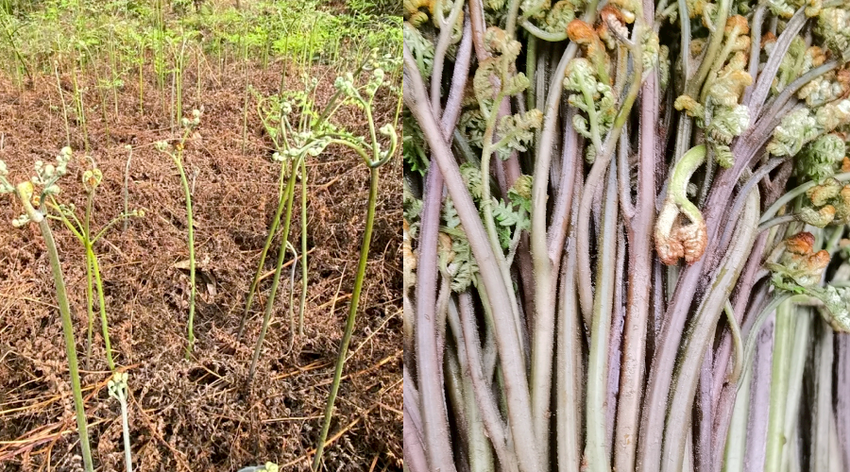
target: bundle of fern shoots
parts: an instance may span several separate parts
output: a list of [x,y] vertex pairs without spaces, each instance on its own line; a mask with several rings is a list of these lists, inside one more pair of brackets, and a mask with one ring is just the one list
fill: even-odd
[[850,464],[850,167],[850,4],[842,0],[404,0],[404,435],[405,469],[412,472],[685,471],[850,471]]

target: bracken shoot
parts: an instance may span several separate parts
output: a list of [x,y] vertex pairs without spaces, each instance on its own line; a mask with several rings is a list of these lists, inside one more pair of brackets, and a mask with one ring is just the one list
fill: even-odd
[[850,405],[842,394],[850,385],[850,126],[850,10],[846,1],[755,0],[425,0],[404,2],[403,45],[403,189],[405,469],[411,471],[637,471],[642,472],[721,471],[844,470],[850,467]]

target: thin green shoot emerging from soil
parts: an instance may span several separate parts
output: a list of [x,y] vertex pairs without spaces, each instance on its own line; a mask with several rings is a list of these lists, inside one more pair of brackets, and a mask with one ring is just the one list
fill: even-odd
[[192,208],[191,189],[184,167],[183,155],[186,143],[191,133],[200,124],[201,111],[196,109],[192,114],[192,118],[182,118],[181,122],[183,133],[177,144],[173,147],[166,141],[157,141],[156,149],[170,156],[179,172],[186,204],[188,249],[189,255],[189,281],[190,285],[189,306],[187,329],[187,343],[186,356],[189,357],[193,351],[195,339],[194,330],[194,323],[196,288],[196,264],[195,255],[194,224]]
[[125,468],[126,472],[132,472],[132,458],[130,442],[129,423],[127,406],[128,376],[127,372],[116,372],[108,383],[108,392],[111,397],[119,401],[122,419],[122,430],[124,446],[125,464]]
[[102,180],[102,174],[92,159],[88,157],[92,166],[83,173],[82,183],[87,194],[86,204],[81,221],[76,214],[74,206],[58,204],[54,195],[50,196],[50,206],[59,216],[47,215],[48,217],[60,220],[82,244],[86,255],[86,294],[88,322],[86,357],[89,362],[91,354],[94,294],[95,290],[97,295],[107,362],[110,371],[115,371],[115,367],[109,334],[102,278],[97,254],[94,250],[94,244],[110,229],[119,222],[134,217],[144,216],[144,210],[137,210],[119,215],[102,227],[98,232],[93,234],[92,227],[92,212],[96,191]]
[[[305,89],[301,91],[283,92],[279,96],[265,97],[257,96],[257,113],[275,148],[273,160],[281,163],[278,194],[278,203],[259,261],[258,266],[249,289],[237,336],[242,336],[264,268],[267,255],[277,233],[285,205],[288,211],[281,236],[280,251],[285,252],[291,220],[290,185],[300,172],[302,196],[301,208],[302,286],[298,332],[303,335],[303,318],[306,301],[308,267],[307,260],[307,216],[306,211],[307,169],[306,156],[319,156],[331,139],[328,134],[337,130],[327,122],[341,105],[337,92],[319,114],[315,110],[314,95],[319,80],[304,75]],[[277,290],[271,290],[266,305],[273,305]],[[279,279],[281,266],[277,265],[274,274],[275,279]],[[292,160],[298,160],[297,165],[292,165]],[[294,116],[299,120],[293,124]]]
[[[56,182],[67,172],[67,166],[72,154],[70,147],[64,147],[57,157],[57,165],[47,164],[37,161],[35,167],[36,175],[29,181],[25,181],[13,186],[7,179],[8,171],[4,162],[0,160],[0,193],[14,193],[26,211],[12,222],[18,228],[32,221],[38,225],[46,245],[52,271],[62,324],[79,436],[85,472],[94,472],[84,403],[82,396],[73,324],[57,247],[48,220],[40,208],[47,197],[58,193],[60,189]],[[41,187],[40,193],[35,193],[36,187]]]
[[[312,471],[318,471],[321,465],[324,447],[330,428],[335,400],[338,393],[349,346],[354,327],[365,274],[374,223],[378,195],[379,169],[395,154],[397,143],[395,123],[387,123],[377,131],[373,114],[373,103],[376,92],[384,83],[384,72],[375,60],[370,68],[365,85],[357,86],[352,75],[337,78],[335,86],[345,99],[357,104],[365,115],[369,128],[369,138],[360,140],[355,136],[338,133],[329,133],[332,137],[328,144],[337,144],[351,148],[359,155],[370,170],[369,194],[366,211],[365,226],[348,314],[336,364],[333,381],[324,414],[324,419],[312,466]],[[378,138],[378,134],[389,140],[389,146],[384,148]]]

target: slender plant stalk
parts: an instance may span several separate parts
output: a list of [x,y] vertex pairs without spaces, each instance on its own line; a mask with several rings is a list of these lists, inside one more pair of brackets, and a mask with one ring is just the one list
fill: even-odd
[[76,62],[74,63],[71,69],[72,84],[74,88],[74,97],[77,111],[77,115],[82,129],[84,141],[84,148],[87,153],[90,148],[89,144],[87,128],[87,123],[84,106],[82,89],[81,91],[78,83]]
[[105,301],[100,269],[97,256],[93,251],[90,244],[88,250],[88,256],[91,260],[92,268],[92,272],[94,273],[100,311],[102,332],[105,348],[108,366],[111,372],[115,372],[115,367],[112,352],[110,339],[108,331],[108,324],[105,305]]
[[[531,354],[532,361],[531,380],[532,419],[537,442],[544,443],[541,439],[548,431],[548,413],[550,400],[552,361],[552,347],[554,332],[556,278],[553,273],[554,265],[548,253],[546,205],[545,201],[548,187],[546,179],[540,178],[533,181],[530,241],[535,278],[535,323]],[[538,154],[535,163],[534,176],[548,176],[559,106],[561,102],[562,87],[553,87],[550,91],[545,116],[544,131],[539,141]],[[556,74],[565,74],[567,64],[577,52],[577,46],[571,43],[563,55]]]
[[89,441],[86,416],[80,381],[77,355],[75,345],[73,324],[60,261],[58,251],[47,219],[33,207],[29,200],[31,192],[27,188],[28,182],[17,185],[17,193],[22,202],[25,209],[31,220],[37,222],[46,246],[53,276],[62,324],[74,402],[81,449],[86,472],[94,471]]
[[89,441],[86,416],[80,381],[73,329],[69,305],[67,298],[62,271],[57,250],[47,218],[38,223],[48,252],[59,304],[71,380],[76,414],[76,418],[85,470],[89,472],[94,471]]
[[282,213],[287,202],[286,193],[284,190],[284,182],[286,182],[286,166],[282,164],[279,179],[279,196],[278,205],[263,248],[261,252],[259,264],[249,289],[245,306],[238,331],[238,337],[241,338],[244,331],[244,326],[253,303],[254,296],[262,274],[266,258],[279,226]]
[[[629,246],[627,308],[623,337],[621,375],[614,440],[614,466],[616,470],[634,470],[637,441],[639,430],[641,401],[646,377],[644,362],[650,313],[650,285],[653,258],[652,231],[655,220],[655,179],[654,164],[658,139],[656,125],[659,119],[659,96],[658,73],[653,69],[643,84],[641,93],[638,191],[634,207],[635,213],[626,226]],[[644,20],[648,25],[655,12],[651,2],[644,2]],[[619,169],[622,173],[628,169]]]
[[[88,191],[83,223],[80,229],[83,237],[83,243],[86,253],[86,277],[87,285],[86,289],[88,322],[87,341],[87,361],[89,360],[91,352],[91,345],[93,321],[93,278],[94,264],[92,258],[93,255],[91,239],[91,217],[95,188],[91,187]],[[112,368],[110,355],[110,369]]]
[[744,472],[744,461],[747,441],[746,428],[747,419],[749,412],[750,388],[752,377],[752,371],[749,371],[741,378],[737,393],[738,397],[735,403],[727,436],[723,462],[723,470],[726,472]]
[[608,346],[613,314],[614,270],[616,256],[618,216],[617,210],[616,171],[616,163],[610,165],[603,212],[603,226],[599,236],[600,256],[598,260],[597,277],[598,282],[593,304],[590,349],[588,360],[587,407],[587,443],[586,456],[589,471],[600,472],[611,470],[608,451],[606,449],[606,425],[605,408],[608,365]]
[[139,101],[139,116],[144,115],[144,77],[143,73],[145,61],[145,55],[146,49],[142,38],[140,35],[138,46],[138,81],[139,93],[138,97]]
[[789,367],[788,362],[793,344],[793,338],[795,309],[792,303],[786,302],[777,307],[776,316],[771,376],[769,418],[768,416],[767,444],[765,458],[765,470],[781,470],[783,447],[787,441],[784,434],[787,397],[789,386]]
[[132,459],[130,438],[129,425],[127,402],[124,400],[120,402],[122,418],[122,432],[124,448],[125,464],[125,470],[128,472],[132,472]]
[[115,46],[114,29],[110,29],[110,33],[108,45],[109,59],[111,74],[111,82],[110,87],[112,91],[114,113],[116,117],[119,115],[118,102],[118,89],[117,85],[119,77],[117,70],[118,66],[115,51]]
[[[247,141],[248,105],[250,94],[250,87],[248,70],[249,70],[247,37],[247,31],[243,31],[241,38],[243,45],[243,67],[244,71],[243,76],[244,97],[243,102],[242,137],[241,151],[243,155],[245,154]],[[247,30],[247,22],[245,22],[245,27]]]
[[54,73],[56,78],[57,88],[62,106],[64,126],[65,126],[66,138],[66,146],[70,147],[71,143],[70,134],[70,127],[69,123],[67,106],[64,99],[64,94],[63,94],[61,81],[58,69],[58,62],[54,60]]
[[189,258],[190,284],[189,310],[187,332],[188,330],[188,346],[186,352],[187,358],[192,353],[195,341],[194,328],[195,299],[196,293],[196,271],[193,216],[190,185],[184,169],[182,156],[183,148],[182,140],[176,152],[171,154],[173,160],[179,172],[184,193],[187,217],[187,231]]
[[87,320],[86,354],[86,360],[87,366],[90,366],[91,358],[94,313],[93,308],[93,272],[91,259],[89,255],[89,248],[86,243],[86,298]]
[[783,462],[788,463],[791,470],[800,470],[799,464],[793,466],[789,464],[799,460],[794,458],[793,445],[799,442],[793,439],[798,427],[800,404],[804,384],[803,377],[810,352],[809,347],[809,340],[811,336],[811,326],[814,320],[812,310],[806,307],[795,307],[795,315],[793,331],[790,337],[791,348],[788,360],[789,368],[789,382],[787,392],[785,423],[783,427],[783,436],[788,446],[783,448]]
[[181,33],[182,39],[175,66],[175,70],[173,78],[175,85],[175,103],[176,107],[174,117],[177,122],[183,115],[183,77],[185,58],[185,49],[188,39],[188,38]]
[[202,48],[196,46],[195,51],[196,75],[196,103],[201,103],[203,94],[203,69],[201,65],[201,60],[204,55]]
[[250,369],[248,382],[250,384],[253,379],[257,363],[267,329],[270,322],[274,305],[274,301],[280,280],[281,271],[285,257],[287,245],[291,246],[288,240],[293,206],[295,181],[295,170],[299,164],[299,161],[305,158],[303,154],[291,163],[289,177],[285,191],[284,196],[286,203],[286,216],[284,220],[284,226],[281,235],[281,246],[279,252],[274,275],[268,299],[266,304],[262,327],[255,348]]
[[[101,118],[104,125],[104,131],[108,141],[110,138],[108,112],[106,93],[106,89],[109,85],[108,81],[104,79],[101,79],[99,74],[97,64],[92,64],[91,70],[92,69],[95,87],[100,103]],[[86,45],[82,46],[85,50],[87,55],[94,56],[92,52]]]
[[370,169],[370,188],[367,206],[366,223],[361,246],[359,260],[344,333],[341,342],[330,393],[325,411],[323,424],[312,465],[312,470],[318,472],[325,444],[330,428],[334,404],[338,393],[348,349],[353,331],[365,274],[374,223],[378,194],[379,170],[376,166]]
[[301,296],[299,306],[299,315],[298,330],[299,336],[304,336],[304,317],[306,308],[307,286],[308,281],[307,240],[308,231],[307,210],[308,186],[308,176],[307,172],[306,159],[302,159],[301,164],[301,255],[302,259],[301,264],[302,277],[301,292]]
[[[132,146],[128,145],[126,147],[128,151],[128,157],[125,165],[124,174],[124,178],[122,192],[123,196],[124,212],[125,215],[129,214],[129,190],[130,172],[132,157],[133,150]],[[125,219],[123,223],[123,230],[125,231],[128,229],[129,221]]]
[[813,412],[811,470],[824,470],[828,472],[831,459],[829,439],[830,433],[830,419],[832,415],[832,370],[834,359],[834,335],[832,329],[825,323],[816,323],[818,335],[817,346],[815,350],[815,362],[814,369],[817,376],[814,383],[815,387],[815,398]]

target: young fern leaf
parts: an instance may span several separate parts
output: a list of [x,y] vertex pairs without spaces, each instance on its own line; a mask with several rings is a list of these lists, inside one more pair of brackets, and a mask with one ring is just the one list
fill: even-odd
[[825,249],[813,253],[814,236],[810,233],[804,232],[793,236],[782,242],[777,251],[784,251],[777,262],[766,261],[765,265],[772,273],[771,283],[778,289],[809,296],[822,302],[823,306],[819,311],[824,320],[837,332],[850,332],[850,288],[829,286],[823,287],[818,286],[830,261],[830,255]]
[[850,60],[850,13],[845,4],[844,8],[839,7],[825,8],[819,11],[817,15],[817,20],[814,32],[822,38],[824,43],[831,52],[836,56],[846,61]]
[[515,208],[515,204],[499,200],[494,199],[493,210],[494,216],[498,225],[497,229],[503,250],[509,248],[513,231],[526,230],[530,228],[530,219],[527,212],[519,208]]
[[479,269],[464,231],[461,225],[459,217],[450,198],[448,198],[443,208],[443,218],[445,225],[440,230],[439,261],[441,269],[451,276],[451,289],[456,292],[463,292],[473,284],[477,285],[477,276]]
[[799,153],[804,145],[816,138],[819,133],[818,124],[816,119],[808,108],[802,108],[786,115],[781,121],[774,131],[774,137],[767,145],[767,151],[775,156],[782,157],[786,156],[790,157]]
[[[402,153],[405,164],[410,166],[411,171],[417,172],[424,177],[429,165],[428,149],[422,132],[409,110],[405,109],[402,116],[403,118],[404,134],[402,138]],[[277,130],[273,127],[272,130]]]
[[798,0],[769,0],[765,3],[771,13],[781,18],[790,19],[802,3]]
[[430,77],[433,67],[433,63],[435,51],[433,43],[427,39],[409,22],[404,22],[403,27],[403,36],[404,44],[409,48],[416,59],[421,74],[426,77]]
[[794,161],[796,175],[800,176],[804,180],[811,180],[822,182],[827,178],[833,176],[840,167],[844,158],[846,149],[845,143],[837,134],[831,133],[820,137],[805,145]]
[[776,156],[795,156],[802,150],[803,146],[813,141],[820,136],[831,132],[839,127],[850,123],[850,99],[843,99],[827,103],[813,111],[808,108],[801,108],[790,113],[784,117],[774,131],[773,139],[767,144],[767,151]]
[[514,183],[508,192],[508,196],[511,202],[517,205],[529,214],[531,214],[532,202],[531,197],[533,178],[531,175],[521,175]]
[[571,62],[564,80],[564,89],[572,93],[567,100],[569,104],[585,113],[587,115],[578,114],[574,115],[573,126],[579,134],[591,140],[592,144],[588,146],[586,158],[590,163],[594,160],[602,141],[602,137],[610,130],[617,112],[611,86],[597,79],[590,61],[584,58],[578,58]]
[[843,185],[832,177],[828,177],[821,184],[811,188],[805,193],[811,206],[804,206],[798,214],[799,220],[816,227],[822,228],[830,224],[845,224],[850,223],[850,185]]
[[485,47],[493,56],[482,61],[476,70],[473,80],[473,86],[476,98],[484,116],[489,117],[494,110],[494,106],[499,106],[494,102],[501,96],[509,96],[518,94],[526,90],[529,85],[529,79],[522,73],[515,73],[515,62],[521,50],[521,46],[518,41],[507,38],[504,31],[496,27],[489,27],[485,34]]
[[[746,56],[739,50],[710,82],[704,92],[705,100],[701,103],[687,95],[678,96],[674,104],[676,109],[685,111],[690,116],[694,118],[697,126],[705,130],[707,143],[713,151],[716,160],[721,167],[728,168],[735,164],[729,145],[734,138],[741,135],[748,127],[750,120],[749,108],[738,103],[746,87],[752,85],[753,80],[749,73],[744,70],[746,66]],[[747,38],[745,46],[749,46],[748,36],[736,36],[738,40]],[[732,23],[740,17],[732,17],[727,24]],[[735,25],[733,32],[743,29]],[[729,40],[735,42],[736,38],[730,37]]]
[[480,168],[469,163],[465,163],[460,166],[461,175],[475,201],[479,201],[482,197],[483,193],[483,186]]
[[503,116],[497,125],[496,132],[501,138],[496,147],[499,157],[503,159],[509,158],[512,151],[526,152],[529,143],[531,143],[534,137],[535,130],[540,128],[542,124],[543,115],[541,111],[537,109],[533,109],[521,114]]

